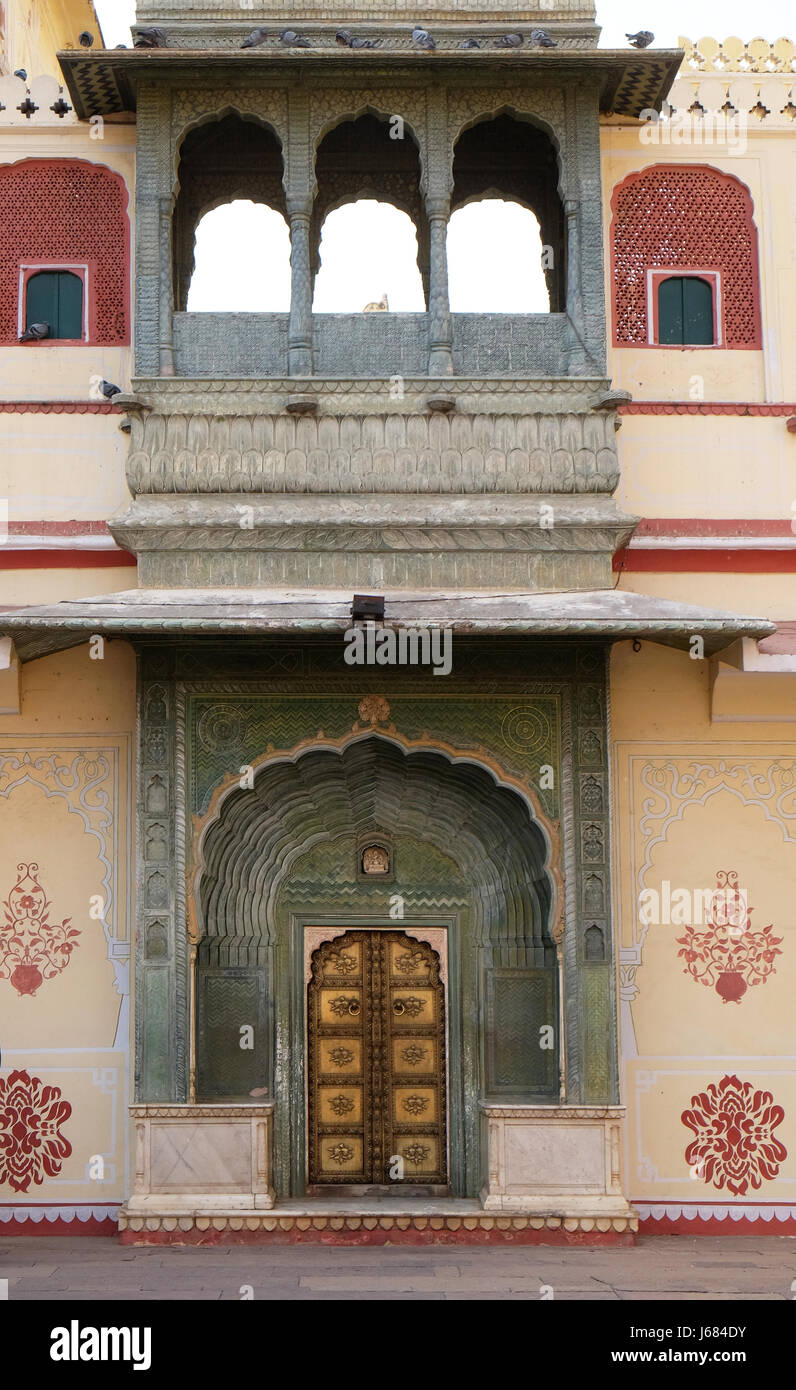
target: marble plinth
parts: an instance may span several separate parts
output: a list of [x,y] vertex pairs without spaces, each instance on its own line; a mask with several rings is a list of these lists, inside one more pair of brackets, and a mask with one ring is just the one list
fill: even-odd
[[487,1211],[545,1214],[556,1211],[570,1218],[630,1218],[634,1215],[623,1193],[621,1166],[623,1107],[537,1107],[518,1104],[481,1104],[482,1171],[485,1176],[480,1195],[483,1208]]
[[271,1208],[275,1202],[272,1181],[272,1140],[273,1104],[251,1105],[188,1105],[146,1104],[130,1106],[136,1141],[135,1189],[122,1210],[128,1215],[167,1216],[175,1217],[222,1209],[253,1211]]

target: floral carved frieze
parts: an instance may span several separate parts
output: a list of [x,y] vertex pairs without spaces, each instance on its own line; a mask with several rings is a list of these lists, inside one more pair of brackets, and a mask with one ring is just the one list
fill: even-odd
[[207,493],[347,493],[358,490],[366,478],[368,491],[391,492],[610,493],[617,486],[619,470],[613,414],[585,411],[581,413],[512,415],[421,415],[331,416],[172,414],[149,413],[133,416],[131,446],[127,467],[128,482],[134,494]]
[[8,979],[19,995],[35,995],[43,982],[60,974],[68,965],[80,931],[71,925],[71,918],[50,922],[49,912],[52,905],[38,879],[39,865],[32,863],[17,865],[17,880],[4,903],[5,921],[0,927],[0,979]]

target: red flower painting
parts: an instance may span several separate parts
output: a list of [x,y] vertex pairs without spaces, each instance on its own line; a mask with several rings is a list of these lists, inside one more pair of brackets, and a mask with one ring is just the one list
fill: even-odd
[[782,954],[778,948],[783,939],[772,936],[773,924],[759,931],[753,930],[751,920],[752,907],[747,907],[745,897],[739,888],[737,871],[719,871],[705,931],[698,931],[692,926],[685,927],[686,935],[676,940],[683,948],[677,953],[684,961],[684,971],[705,986],[712,986],[725,1004],[730,1001],[739,1004],[748,987],[764,983],[775,970],[774,958]]
[[0,1185],[7,1181],[15,1192],[27,1192],[31,1182],[39,1186],[46,1177],[54,1177],[60,1172],[63,1160],[71,1156],[72,1146],[59,1129],[71,1117],[72,1109],[57,1086],[43,1085],[39,1078],[32,1077],[25,1071],[14,1071],[6,1078],[0,1077]]
[[784,1109],[773,1102],[773,1095],[768,1091],[755,1090],[750,1082],[743,1082],[731,1074],[691,1099],[691,1107],[682,1113],[681,1120],[697,1137],[686,1147],[686,1162],[697,1169],[699,1175],[719,1189],[726,1188],[737,1196],[744,1196],[749,1188],[759,1189],[764,1179],[770,1180],[778,1177],[780,1165],[787,1156],[787,1149],[773,1134],[784,1118]]
[[38,863],[22,863],[17,866],[18,878],[5,903],[5,923],[0,926],[0,979],[8,979],[20,995],[35,995],[44,980],[53,978],[67,967],[81,931],[70,926],[71,918],[64,919],[60,924],[48,921],[50,904],[38,879]]

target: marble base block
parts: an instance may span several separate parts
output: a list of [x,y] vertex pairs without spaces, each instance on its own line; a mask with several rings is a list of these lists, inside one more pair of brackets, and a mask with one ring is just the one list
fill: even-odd
[[136,1166],[134,1191],[124,1207],[128,1214],[166,1214],[177,1216],[223,1209],[247,1211],[272,1208],[275,1196],[272,1181],[273,1103],[248,1106],[234,1105],[141,1104],[129,1107],[136,1138]]
[[545,1215],[553,1213],[568,1217],[630,1217],[634,1215],[623,1193],[621,1166],[623,1107],[550,1107],[481,1103],[482,1172],[486,1176],[479,1196],[484,1210]]

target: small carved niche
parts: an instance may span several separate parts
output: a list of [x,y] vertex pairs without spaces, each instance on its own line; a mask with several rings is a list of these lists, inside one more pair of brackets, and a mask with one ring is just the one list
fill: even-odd
[[148,812],[161,813],[167,810],[167,790],[163,779],[159,774],[155,774],[148,783],[146,795],[146,808]]
[[154,821],[148,828],[146,836],[146,859],[156,861],[164,861],[167,857],[167,832],[164,825]]
[[585,961],[605,961],[605,943],[602,929],[597,924],[593,924],[585,931],[584,946]]
[[147,959],[161,959],[168,956],[168,942],[166,926],[161,920],[155,920],[148,923],[146,930],[145,947],[145,955]]
[[360,870],[363,875],[370,877],[389,877],[391,868],[391,859],[389,851],[384,845],[375,843],[365,847],[360,853]]

